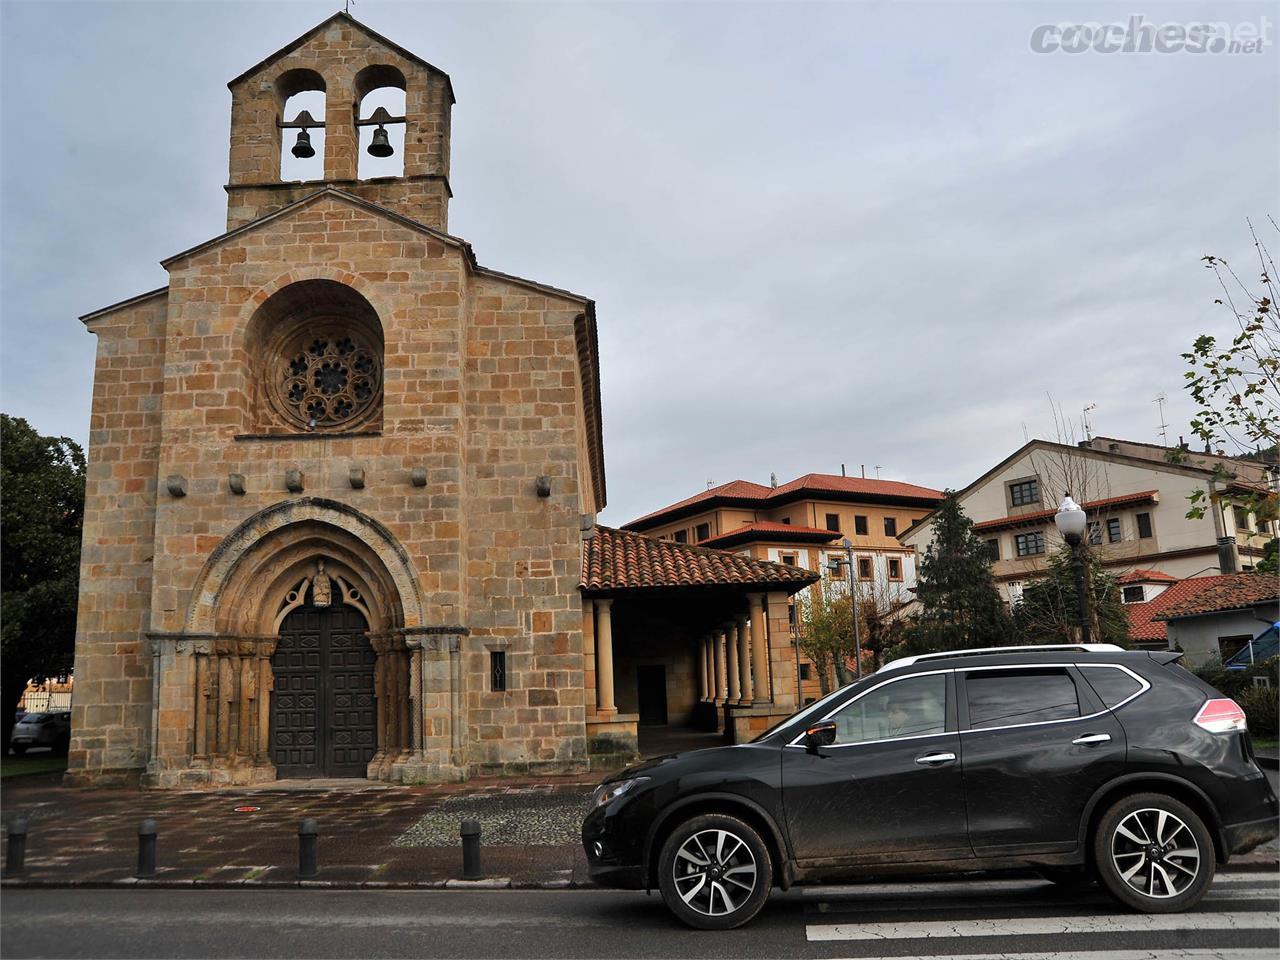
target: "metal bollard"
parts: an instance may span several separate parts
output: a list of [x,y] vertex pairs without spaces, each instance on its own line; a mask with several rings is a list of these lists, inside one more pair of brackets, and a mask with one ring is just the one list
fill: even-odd
[[154,878],[156,874],[157,826],[155,819],[143,819],[138,828],[138,846],[137,869],[135,875],[138,879],[147,879]]
[[9,821],[7,829],[7,848],[4,872],[4,876],[18,876],[25,872],[25,855],[28,827],[28,820],[24,817],[16,817]]
[[473,819],[462,820],[460,830],[463,854],[463,880],[479,880],[485,877],[481,866],[480,845],[481,828],[479,822]]
[[299,880],[313,879],[318,876],[318,822],[314,819],[308,818],[301,821],[298,830],[299,845],[298,864],[298,876]]

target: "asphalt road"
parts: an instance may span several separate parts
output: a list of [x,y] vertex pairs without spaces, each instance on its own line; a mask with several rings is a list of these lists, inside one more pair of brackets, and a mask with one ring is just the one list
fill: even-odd
[[1049,884],[1028,879],[859,885],[776,892],[765,911],[746,928],[722,933],[692,932],[672,921],[657,896],[600,890],[558,891],[100,890],[8,889],[0,903],[0,953],[8,960],[21,957],[353,957],[742,958],[999,957],[1014,960],[1086,956],[1094,960],[1150,960],[1170,958],[1273,960],[1280,940],[1280,880],[1274,872],[1221,874],[1201,904],[1188,914],[1151,916],[1127,912],[1100,893],[1069,894]]

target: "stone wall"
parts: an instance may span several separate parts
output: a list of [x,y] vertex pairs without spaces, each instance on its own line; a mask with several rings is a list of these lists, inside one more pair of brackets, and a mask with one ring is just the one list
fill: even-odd
[[93,771],[100,782],[135,780],[145,763],[152,720],[152,659],[147,643],[154,548],[153,538],[160,436],[160,414],[166,299],[162,293],[86,321],[97,342],[88,454],[88,466],[77,629],[70,762],[73,783],[79,771]]

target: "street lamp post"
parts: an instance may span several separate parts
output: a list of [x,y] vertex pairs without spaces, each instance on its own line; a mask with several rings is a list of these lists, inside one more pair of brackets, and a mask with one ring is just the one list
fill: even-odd
[[1090,643],[1089,606],[1086,592],[1082,545],[1087,523],[1085,511],[1068,495],[1063,500],[1055,516],[1055,524],[1059,532],[1071,548],[1073,557],[1073,569],[1077,600],[1077,613],[1082,643]]
[[861,648],[859,614],[855,585],[856,585],[852,542],[846,536],[841,545],[845,550],[848,582],[849,586],[855,655],[855,679],[861,679],[862,675]]

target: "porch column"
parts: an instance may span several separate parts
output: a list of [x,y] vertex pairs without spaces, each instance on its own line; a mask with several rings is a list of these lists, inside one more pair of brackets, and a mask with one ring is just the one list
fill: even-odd
[[712,653],[712,638],[708,635],[702,638],[700,643],[701,665],[702,674],[705,680],[705,694],[703,698],[706,702],[714,702],[715,686]]
[[725,629],[727,685],[727,695],[729,703],[737,703],[740,699],[740,678],[738,658],[738,647],[736,635],[736,624],[730,622]]
[[714,631],[712,635],[714,684],[714,701],[717,705],[722,704],[725,700],[724,655],[724,631]]
[[611,616],[612,599],[595,600],[598,617],[597,626],[597,678],[598,688],[597,695],[598,713],[612,715],[617,713],[615,702]]
[[707,637],[704,637],[698,641],[698,700],[710,700],[710,686],[707,681],[710,677],[710,672],[707,668]]
[[769,687],[769,670],[764,618],[764,595],[752,593],[749,597],[752,656],[752,664],[754,676],[754,698],[756,703],[768,703],[771,698]]
[[744,705],[748,705],[752,702],[750,637],[747,615],[739,615],[736,624],[736,636],[738,651],[738,659],[740,686],[740,695],[739,702]]

